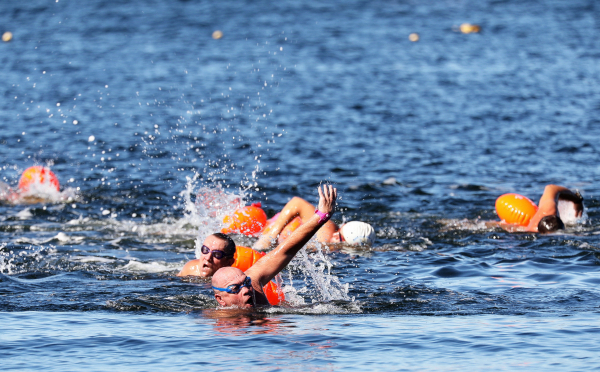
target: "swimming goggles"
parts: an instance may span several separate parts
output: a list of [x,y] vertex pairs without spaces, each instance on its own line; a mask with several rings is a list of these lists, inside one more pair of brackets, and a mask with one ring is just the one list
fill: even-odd
[[212,287],[213,289],[226,292],[228,293],[235,294],[239,293],[243,287],[252,288],[251,278],[247,276],[245,280],[240,284],[236,284],[228,286],[227,288],[221,288],[213,286]]
[[233,257],[233,254],[229,255],[227,255],[224,251],[218,250],[212,250],[208,247],[202,244],[201,251],[204,254],[208,254],[212,252],[212,256],[216,259],[221,259],[224,257]]

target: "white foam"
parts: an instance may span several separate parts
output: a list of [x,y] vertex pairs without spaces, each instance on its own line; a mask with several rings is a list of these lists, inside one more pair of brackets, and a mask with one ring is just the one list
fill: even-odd
[[59,232],[55,237],[52,238],[56,239],[62,243],[81,243],[84,239],[85,241],[85,237],[71,236],[68,235],[63,232]]
[[16,214],[17,217],[22,220],[27,220],[29,219],[34,215],[30,212],[32,211],[28,208],[25,208],[25,209],[21,211]]
[[76,257],[71,257],[71,261],[74,261],[84,263],[109,263],[117,261],[114,259],[104,257],[90,256],[74,256]]
[[[354,301],[348,296],[349,288],[348,284],[342,284],[336,276],[331,274],[331,269],[334,265],[324,253],[324,247],[320,244],[315,242],[316,251],[312,253],[308,253],[306,248],[301,249],[289,265],[291,270],[288,270],[289,284],[283,288],[287,300],[294,305],[301,305],[305,303],[300,295],[306,294],[311,298],[313,303],[318,302],[326,302],[339,300],[346,301]],[[292,271],[299,271],[303,276],[302,280],[306,286],[298,288],[294,288],[294,279],[292,275]]]
[[[41,246],[35,246],[33,245],[16,252],[11,250],[12,251],[6,252],[2,251],[2,248],[6,247],[7,243],[0,243],[0,273],[11,275],[16,274],[27,269],[28,266],[23,264],[29,262],[38,262],[43,260],[44,256],[42,253],[52,254],[56,253],[56,249],[52,246],[47,247]],[[17,263],[18,261],[20,270],[17,269]]]
[[180,269],[180,263],[174,264],[161,263],[157,262],[144,263],[137,261],[133,260],[120,269],[127,271],[132,271],[150,273],[158,273],[174,271]]

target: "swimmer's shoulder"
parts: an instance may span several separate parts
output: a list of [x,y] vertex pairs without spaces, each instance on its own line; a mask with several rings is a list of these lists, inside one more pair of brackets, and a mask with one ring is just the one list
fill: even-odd
[[177,276],[181,277],[188,276],[199,276],[201,275],[200,271],[201,267],[201,264],[200,259],[193,259],[195,260],[188,261],[177,275]]

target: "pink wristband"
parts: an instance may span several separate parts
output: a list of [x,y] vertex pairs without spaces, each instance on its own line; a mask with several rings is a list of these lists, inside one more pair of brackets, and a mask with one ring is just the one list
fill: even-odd
[[316,208],[315,212],[319,217],[319,224],[322,224],[326,222],[331,218],[331,214],[322,212],[317,209]]

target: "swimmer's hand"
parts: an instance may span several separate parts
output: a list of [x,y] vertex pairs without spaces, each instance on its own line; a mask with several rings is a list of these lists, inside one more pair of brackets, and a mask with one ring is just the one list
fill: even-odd
[[330,185],[324,185],[318,188],[319,194],[320,199],[319,200],[318,209],[320,212],[327,213],[331,215],[335,212],[335,208],[337,196],[337,189]]

